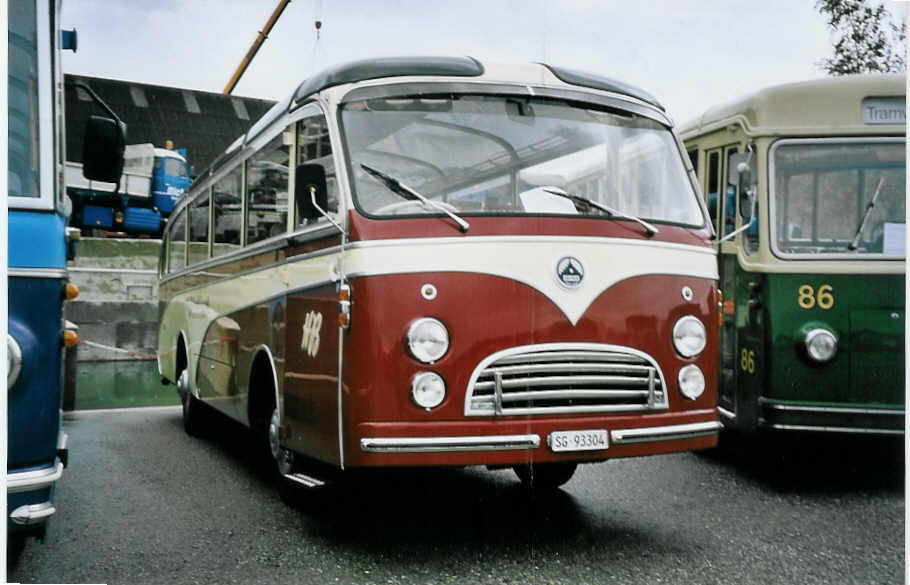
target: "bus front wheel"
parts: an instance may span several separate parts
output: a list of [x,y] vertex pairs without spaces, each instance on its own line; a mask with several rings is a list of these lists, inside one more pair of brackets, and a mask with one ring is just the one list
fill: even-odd
[[577,462],[558,462],[556,463],[546,463],[519,465],[514,466],[513,470],[522,483],[534,489],[543,490],[555,490],[569,481],[572,477],[577,467]]
[[202,405],[189,389],[189,376],[188,369],[184,369],[178,378],[177,385],[182,407],[182,413],[183,423],[185,431],[188,435],[197,437],[202,435],[204,430],[204,421],[202,420],[204,416]]

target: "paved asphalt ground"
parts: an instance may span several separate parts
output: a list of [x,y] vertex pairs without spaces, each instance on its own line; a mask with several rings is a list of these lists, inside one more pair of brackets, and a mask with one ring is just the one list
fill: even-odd
[[9,559],[9,581],[28,583],[370,583],[499,584],[522,583],[702,583],[894,584],[904,582],[903,441],[858,440],[766,440],[719,457],[678,454],[582,466],[565,489],[549,496],[532,495],[508,472],[482,469],[374,472],[328,494],[303,498],[296,507],[288,507],[250,461],[244,446],[246,431],[231,424],[219,424],[206,439],[193,439],[184,434],[178,407],[112,412],[76,412],[65,421],[71,453],[70,464],[56,493],[57,512],[43,545],[31,540]]

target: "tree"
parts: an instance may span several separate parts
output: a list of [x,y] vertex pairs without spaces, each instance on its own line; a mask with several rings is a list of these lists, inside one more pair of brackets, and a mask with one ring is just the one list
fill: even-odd
[[827,25],[834,38],[834,57],[821,60],[816,64],[832,76],[862,73],[906,73],[906,43],[905,24],[902,20],[899,25],[894,24],[888,11],[883,4],[870,5],[869,0],[817,0],[816,7],[827,20]]

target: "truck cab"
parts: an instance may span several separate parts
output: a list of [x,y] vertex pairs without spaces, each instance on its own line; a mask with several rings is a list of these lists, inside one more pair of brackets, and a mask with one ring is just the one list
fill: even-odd
[[180,197],[189,187],[192,181],[190,168],[185,159],[185,149],[172,150],[165,148],[154,148],[154,166],[152,172],[152,190],[154,205],[165,217],[170,214]]

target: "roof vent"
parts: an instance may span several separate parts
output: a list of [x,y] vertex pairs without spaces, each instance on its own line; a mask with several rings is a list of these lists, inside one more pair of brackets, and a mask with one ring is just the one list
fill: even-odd
[[247,110],[245,105],[243,101],[237,98],[232,98],[231,102],[238,118],[244,120],[249,120],[250,118]]
[[135,106],[139,107],[148,108],[149,106],[145,93],[143,89],[135,86],[130,86],[130,93]]

